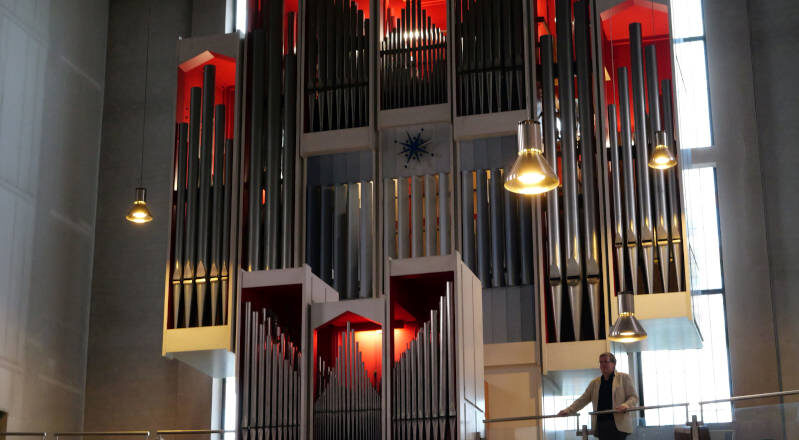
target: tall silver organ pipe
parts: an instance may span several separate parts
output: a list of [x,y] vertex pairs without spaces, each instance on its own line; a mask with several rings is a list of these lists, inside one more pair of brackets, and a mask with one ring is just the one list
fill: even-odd
[[565,228],[564,247],[565,255],[566,277],[575,340],[581,340],[582,299],[582,261],[578,212],[577,160],[575,136],[574,99],[572,61],[572,53],[571,2],[565,1],[556,2],[558,64],[559,76],[561,136],[561,146],[563,154],[564,222]]
[[651,206],[651,189],[648,163],[648,148],[647,127],[642,48],[641,23],[631,23],[629,27],[630,39],[632,88],[633,96],[633,110],[635,125],[636,173],[638,188],[638,199],[641,249],[643,256],[646,279],[647,293],[653,293],[654,239]]
[[636,218],[637,214],[635,192],[634,165],[631,130],[630,125],[629,92],[628,71],[626,67],[619,67],[618,72],[618,88],[620,119],[620,131],[622,154],[622,161],[621,168],[623,176],[624,194],[625,243],[627,250],[631,288],[635,294],[638,289],[638,230]]
[[[683,269],[682,224],[681,207],[679,197],[678,175],[679,171],[675,169],[666,170],[668,181],[668,189],[670,213],[669,217],[670,221],[670,239],[676,275],[676,287],[678,291],[683,291],[683,281],[682,283]],[[667,137],[667,141],[675,157],[677,157],[677,148],[674,136],[674,126],[672,92],[671,81],[665,78],[662,82],[662,91],[664,126]]]
[[602,311],[602,296],[600,282],[600,242],[597,221],[597,202],[595,149],[593,107],[593,99],[591,87],[592,74],[589,64],[590,57],[588,27],[588,2],[584,0],[574,3],[574,29],[578,92],[578,110],[580,125],[580,144],[582,164],[583,240],[584,271],[588,292],[594,338],[599,340]]
[[[553,309],[553,315],[555,334],[555,342],[561,342],[561,333],[564,275],[562,268],[563,261],[561,252],[558,189],[547,193],[547,235],[548,265],[547,272]],[[541,36],[542,84],[543,137],[545,156],[554,169],[557,169],[557,163],[555,109],[555,98],[553,60],[553,44],[551,35]]]
[[[658,252],[658,264],[664,293],[668,292],[669,256],[668,236],[669,232],[664,170],[653,170],[655,202],[655,241]],[[660,116],[659,95],[659,87],[656,50],[654,45],[650,45],[645,48],[646,66],[646,87],[649,110],[648,116],[649,124],[648,138],[651,143],[652,151],[655,147],[656,133],[662,129]],[[648,163],[648,156],[643,159]]]
[[617,125],[617,114],[615,105],[608,105],[608,124],[611,164],[611,188],[613,216],[612,235],[618,277],[619,291],[625,291],[630,289],[628,285],[626,273],[625,249],[624,220],[622,209],[621,180],[621,164],[619,154],[618,132]]

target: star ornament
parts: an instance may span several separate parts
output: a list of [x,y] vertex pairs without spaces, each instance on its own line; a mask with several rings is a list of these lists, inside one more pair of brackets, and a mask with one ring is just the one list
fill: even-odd
[[433,156],[434,154],[427,149],[431,141],[430,137],[426,139],[422,137],[424,129],[422,129],[415,135],[410,135],[410,133],[406,132],[406,140],[400,142],[396,141],[394,143],[399,143],[402,147],[401,151],[398,154],[405,157],[406,161],[405,167],[407,167],[411,160],[415,160],[419,163],[424,155],[428,155]]

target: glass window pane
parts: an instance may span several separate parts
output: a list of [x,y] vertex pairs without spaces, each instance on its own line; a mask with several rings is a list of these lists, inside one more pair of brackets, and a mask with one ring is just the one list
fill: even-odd
[[[646,405],[657,405],[687,402],[691,404],[689,410],[691,415],[699,415],[698,401],[730,398],[730,389],[724,303],[723,294],[696,295],[692,298],[695,318],[703,338],[703,345],[701,349],[645,351],[641,353],[642,365],[643,393]],[[646,424],[651,426],[681,424],[687,421],[684,407],[645,411]],[[723,423],[732,421],[731,407],[729,403],[704,406],[704,423]]]
[[678,115],[680,147],[684,149],[708,147],[712,145],[708,82],[706,69],[705,46],[704,39],[695,41],[674,43],[675,84]]
[[702,0],[671,0],[671,10],[672,32],[674,39],[695,37],[704,35],[703,23],[702,4]]
[[713,166],[683,170],[683,178],[688,238],[691,287],[694,291],[723,289],[720,249],[715,171]]
[[[235,377],[229,377],[225,379],[224,424],[224,430],[229,431],[236,431],[236,381]],[[224,440],[235,440],[235,432],[231,432],[229,433],[225,433]]]

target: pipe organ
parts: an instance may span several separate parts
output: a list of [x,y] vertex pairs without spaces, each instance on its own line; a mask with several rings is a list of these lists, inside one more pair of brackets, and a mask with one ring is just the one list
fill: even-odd
[[[630,23],[628,44],[608,40],[593,0],[537,2],[516,0],[265,0],[249,3],[247,32],[181,40],[168,260],[165,291],[164,354],[177,357],[217,377],[239,376],[239,438],[463,438],[484,432],[483,307],[486,303],[486,334],[491,343],[527,341],[539,345],[543,372],[591,368],[572,361],[577,350],[593,356],[611,348],[606,334],[616,312],[612,300],[618,290],[633,290],[642,299],[655,296],[687,303],[683,318],[691,318],[679,171],[648,168],[649,154],[663,138],[675,156],[678,152],[671,75],[657,66],[670,62],[643,38],[640,23]],[[518,118],[541,121],[543,156],[559,174],[560,187],[537,198],[510,193],[502,184],[517,154],[514,134]]]
[[524,74],[524,14],[525,9],[523,0],[454,0],[454,7],[456,72],[455,79],[458,96],[457,114],[461,116],[524,109],[526,101],[526,89]]
[[308,0],[305,4],[306,12],[305,21],[306,31],[305,38],[306,48],[305,97],[306,101],[305,132],[312,132],[369,126],[370,80],[369,60],[372,44],[369,14],[369,2],[365,0],[352,1],[342,0]]

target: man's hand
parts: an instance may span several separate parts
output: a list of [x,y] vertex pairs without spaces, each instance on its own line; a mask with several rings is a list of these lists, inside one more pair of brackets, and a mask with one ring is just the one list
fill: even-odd
[[558,416],[563,417],[563,416],[567,416],[569,415],[569,411],[565,409],[562,409],[558,414]]
[[628,406],[625,404],[621,404],[614,409],[617,411],[625,412],[628,410]]

